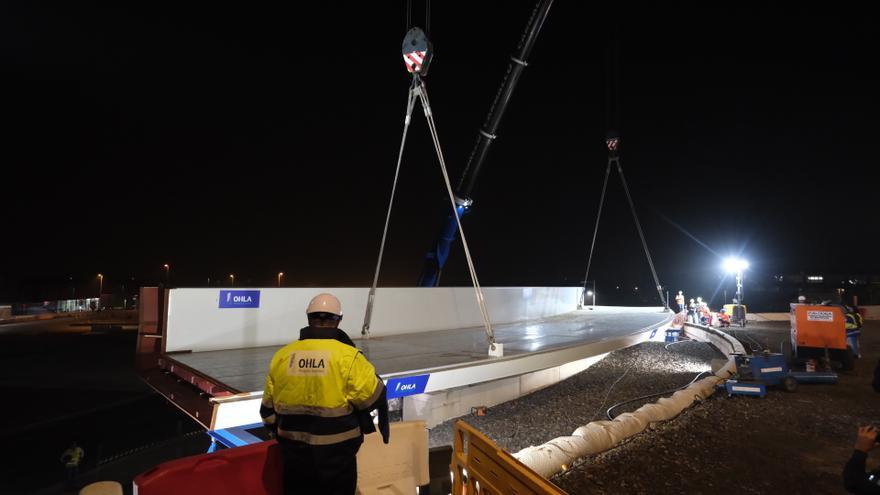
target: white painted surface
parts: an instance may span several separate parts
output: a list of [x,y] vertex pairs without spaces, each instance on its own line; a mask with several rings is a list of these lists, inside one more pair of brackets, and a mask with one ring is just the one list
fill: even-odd
[[[272,288],[250,289],[223,288],[219,289],[170,289],[167,330],[165,340],[166,352],[189,350],[193,352],[281,345],[288,343],[306,323],[305,310],[310,299],[321,292],[331,292],[341,300],[344,314],[343,326],[351,336],[360,335],[368,294],[368,288]],[[483,326],[473,288],[469,287],[450,288],[377,288],[370,334],[377,336]],[[577,287],[504,287],[483,289],[492,324],[500,324],[558,315],[575,310],[581,289]],[[260,290],[260,308],[219,308],[220,290]]]

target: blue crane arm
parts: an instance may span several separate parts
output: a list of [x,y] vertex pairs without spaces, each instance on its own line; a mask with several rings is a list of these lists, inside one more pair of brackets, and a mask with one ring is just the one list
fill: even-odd
[[471,194],[491,145],[495,139],[499,125],[519,79],[528,62],[528,58],[549,12],[553,0],[540,0],[533,9],[525,31],[520,41],[516,55],[512,56],[503,80],[490,108],[485,122],[478,135],[478,139],[470,155],[456,192],[457,204],[456,213],[459,217],[450,213],[444,222],[440,235],[433,247],[425,256],[423,270],[418,283],[419,287],[433,287],[439,285],[440,275],[448,257],[451,246],[457,238],[457,223],[472,206]]

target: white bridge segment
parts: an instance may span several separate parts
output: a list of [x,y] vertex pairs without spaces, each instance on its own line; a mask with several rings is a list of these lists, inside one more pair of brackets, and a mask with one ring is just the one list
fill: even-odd
[[[359,336],[369,290],[365,288],[231,288],[217,289],[169,289],[165,352],[190,351],[194,352],[284,345],[298,336],[297,332],[305,323],[305,310],[310,299],[321,292],[330,292],[341,299],[344,317],[342,325],[354,339]],[[472,287],[436,288],[377,288],[370,334],[375,337],[449,329],[482,326],[482,319]],[[582,288],[578,287],[499,287],[482,289],[493,325],[554,316],[575,311]],[[220,290],[260,291],[259,308],[219,308]],[[481,353],[485,354],[488,349],[484,336]]]
[[[598,307],[594,310],[582,310],[555,317],[499,326],[496,330],[498,341],[505,344],[505,357],[492,359],[486,356],[484,335],[481,327],[398,335],[357,341],[358,347],[365,352],[383,379],[426,374],[430,374],[425,393],[412,399],[433,397],[431,393],[482,384],[496,403],[511,399],[565,378],[587,367],[605,353],[641,342],[652,337],[662,340],[665,334],[660,330],[671,321],[673,315],[658,308],[642,308]],[[258,410],[267,364],[279,346],[261,348],[179,354],[171,358],[244,392],[228,398],[212,399],[216,408],[209,428],[216,429],[259,422]],[[493,391],[492,383],[505,379],[505,392]],[[453,400],[444,400],[448,410]],[[528,385],[537,380],[541,382],[540,386]],[[509,380],[516,380],[517,384],[511,387]]]

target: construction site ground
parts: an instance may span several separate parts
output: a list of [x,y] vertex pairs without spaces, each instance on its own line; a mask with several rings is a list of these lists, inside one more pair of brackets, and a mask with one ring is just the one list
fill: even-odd
[[[845,494],[840,474],[852,451],[857,426],[880,423],[880,396],[870,386],[880,353],[880,321],[868,321],[863,328],[861,356],[852,372],[840,372],[837,385],[801,385],[792,393],[770,388],[766,397],[728,396],[721,391],[693,406],[671,421],[655,424],[642,433],[608,451],[583,459],[551,480],[570,494],[634,494],[799,493],[822,494]],[[614,353],[582,374],[526,397],[489,409],[487,416],[464,418],[511,452],[564,435],[592,419],[605,419],[605,408],[618,402],[685,384],[717,355],[706,343],[686,342],[667,347],[657,343],[646,343]],[[778,351],[780,342],[789,340],[789,322],[751,322],[746,328],[733,331],[748,348],[759,346]],[[431,431],[432,445],[445,444],[450,425],[444,423]],[[647,400],[616,409],[615,414],[636,409]],[[869,468],[879,463],[869,459]]]

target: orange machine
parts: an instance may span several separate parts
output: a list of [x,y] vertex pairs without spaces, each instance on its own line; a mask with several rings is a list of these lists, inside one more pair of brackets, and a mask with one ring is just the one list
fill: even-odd
[[796,352],[802,348],[810,348],[836,350],[847,350],[846,338],[845,317],[841,308],[833,306],[825,306],[798,304],[791,304],[791,334],[792,342]]

